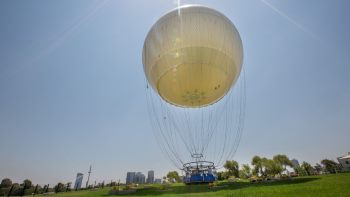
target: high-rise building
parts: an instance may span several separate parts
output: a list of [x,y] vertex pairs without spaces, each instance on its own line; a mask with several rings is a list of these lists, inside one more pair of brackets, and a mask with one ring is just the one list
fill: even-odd
[[77,173],[76,180],[75,179],[74,189],[76,189],[76,190],[81,188],[82,183],[83,179],[83,174],[81,173]]
[[135,175],[134,183],[143,184],[145,183],[145,175],[143,173],[139,172],[138,171]]
[[155,171],[152,170],[148,171],[147,182],[147,183],[152,184],[154,183],[154,172]]
[[[127,172],[126,183],[126,184],[135,183],[142,184],[146,183],[146,177],[143,173],[139,172]],[[154,175],[154,172],[153,173]]]
[[135,172],[127,172],[126,183],[127,184],[134,183],[135,179]]

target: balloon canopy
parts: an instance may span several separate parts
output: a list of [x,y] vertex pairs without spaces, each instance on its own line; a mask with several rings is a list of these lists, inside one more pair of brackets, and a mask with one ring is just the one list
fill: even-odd
[[148,82],[161,98],[173,105],[186,108],[195,108],[202,107],[213,104],[225,96],[237,79],[241,70],[243,55],[242,41],[238,32],[233,24],[229,19],[219,12],[213,9],[207,7],[195,5],[190,5],[177,8],[164,15],[151,28],[145,40],[143,50],[143,61],[144,69]]

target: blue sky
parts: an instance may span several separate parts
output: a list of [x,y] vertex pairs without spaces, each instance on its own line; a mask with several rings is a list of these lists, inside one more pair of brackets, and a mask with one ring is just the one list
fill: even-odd
[[[145,80],[141,59],[143,41],[151,25],[166,12],[178,4],[172,0],[125,1],[69,0],[53,1],[37,0],[25,1],[1,0],[0,6],[0,178],[8,177],[18,182],[26,178],[40,184],[73,181],[77,172],[87,173],[89,165],[93,165],[92,181],[125,179],[126,171],[143,171],[154,169],[156,177],[160,177],[173,168],[159,150],[151,130],[146,104]],[[283,152],[291,157],[315,163],[324,158],[333,159],[349,151],[350,123],[350,70],[349,57],[350,45],[349,0],[321,1],[317,0],[303,1],[254,0],[246,1],[199,1],[181,1],[181,4],[202,4],[217,9],[233,21],[241,35],[244,46],[247,100],[245,127],[240,145],[234,159],[247,164],[254,155],[269,156]]]

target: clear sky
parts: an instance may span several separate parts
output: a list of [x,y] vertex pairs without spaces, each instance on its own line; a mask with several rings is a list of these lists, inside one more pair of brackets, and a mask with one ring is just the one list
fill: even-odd
[[[177,5],[175,0],[113,0],[109,1],[87,0],[63,0],[57,1],[35,0],[26,1],[14,0],[0,0],[0,178],[8,177],[17,182],[29,177],[34,183],[41,184],[74,181],[77,172],[87,173],[89,165],[93,166],[92,181],[125,179],[126,171],[141,171],[145,173],[150,169],[155,170],[156,177],[160,177],[173,168],[159,150],[153,135],[147,111],[145,88],[146,84],[141,61],[141,53],[144,39],[152,24],[163,14]],[[240,145],[234,158],[241,163],[248,163],[254,155],[270,157],[275,154],[283,153],[300,161],[306,160],[314,164],[324,158],[333,159],[350,151],[350,87],[350,38],[350,1],[345,0],[325,1],[317,0],[301,1],[283,0],[199,1],[181,1],[181,4],[196,3],[215,8],[231,19],[239,31],[244,45],[247,100],[245,127]]]

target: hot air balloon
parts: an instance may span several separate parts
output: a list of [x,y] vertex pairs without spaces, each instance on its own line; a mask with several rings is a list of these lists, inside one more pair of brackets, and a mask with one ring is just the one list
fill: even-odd
[[172,10],[163,16],[151,27],[144,41],[142,61],[147,82],[147,97],[149,114],[155,133],[156,138],[163,152],[176,167],[184,171],[186,175],[184,179],[185,184],[211,182],[216,180],[216,170],[222,167],[225,160],[233,157],[239,143],[242,131],[244,117],[245,95],[244,80],[240,80],[243,58],[243,50],[241,38],[233,23],[225,16],[214,9],[198,5],[184,5]]

